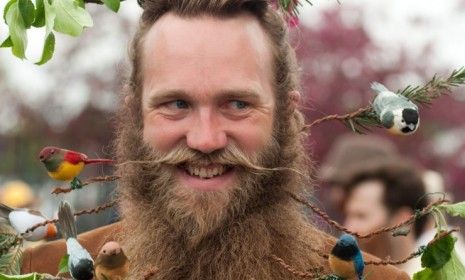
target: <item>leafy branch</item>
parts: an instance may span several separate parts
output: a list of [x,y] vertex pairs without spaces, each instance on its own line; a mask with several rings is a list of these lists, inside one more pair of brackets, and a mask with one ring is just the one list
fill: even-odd
[[[9,0],[4,9],[3,14],[4,21],[8,26],[9,36],[0,44],[0,48],[11,48],[13,55],[21,59],[26,59],[25,53],[28,43],[27,30],[31,28],[45,28],[45,35],[42,54],[40,60],[35,64],[42,65],[51,59],[55,50],[55,35],[54,31],[60,33],[76,37],[81,35],[84,29],[93,26],[93,21],[89,13],[85,8],[85,4],[97,4],[104,5],[116,13],[119,11],[122,0],[33,0],[14,0]],[[305,3],[312,5],[311,1],[307,0],[275,0],[273,2],[277,8],[283,11],[286,17],[297,17],[300,7]],[[139,5],[143,6],[144,0],[137,0]]]
[[[454,87],[465,85],[465,67],[453,70],[451,74],[445,79],[436,75],[423,86],[408,86],[402,90],[396,92],[406,97],[415,103],[426,106],[431,105],[432,101],[442,96],[450,93]],[[373,127],[382,127],[378,117],[373,109],[372,104],[368,106],[344,115],[330,115],[316,120],[303,128],[306,129],[310,129],[314,126],[327,121],[334,120],[338,120],[355,132],[359,133],[363,133],[370,130]]]
[[0,45],[1,48],[11,48],[13,55],[22,59],[26,58],[25,53],[28,43],[27,30],[33,27],[38,28],[45,28],[45,36],[41,58],[36,64],[41,66],[52,58],[55,48],[55,36],[53,31],[76,37],[80,35],[85,28],[93,26],[93,22],[91,16],[85,8],[85,3],[102,3],[115,12],[119,10],[121,0],[35,0],[35,4],[30,0],[9,0],[4,9],[3,14],[4,21],[8,26],[9,35],[5,41]]

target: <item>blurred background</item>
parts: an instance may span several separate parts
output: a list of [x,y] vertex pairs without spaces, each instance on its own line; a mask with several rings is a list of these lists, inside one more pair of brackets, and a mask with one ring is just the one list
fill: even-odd
[[[77,38],[57,34],[55,55],[49,63],[40,67],[33,64],[40,58],[44,33],[36,30],[29,32],[28,60],[22,61],[12,56],[9,49],[0,49],[0,200],[18,205],[33,205],[52,217],[60,198],[49,193],[58,184],[50,180],[38,158],[38,153],[43,146],[53,145],[80,151],[92,157],[111,157],[111,144],[114,128],[113,114],[117,108],[122,82],[128,71],[127,47],[141,11],[135,0],[125,0],[118,15],[102,6],[89,4],[88,8],[93,16],[94,26]],[[309,121],[329,114],[350,112],[368,104],[373,97],[369,87],[371,81],[378,81],[395,91],[409,85],[422,85],[435,74],[447,75],[454,69],[465,65],[465,1],[402,0],[382,1],[356,0],[347,1],[315,0],[312,6],[305,3],[300,16],[300,24],[292,29],[292,38],[302,67],[304,110]],[[433,170],[439,173],[445,190],[451,193],[456,201],[465,200],[465,88],[457,88],[450,95],[438,99],[431,108],[421,107],[421,128],[411,137],[396,137],[376,129],[372,132],[393,143],[399,153],[412,159],[426,170]],[[317,171],[325,161],[334,142],[350,130],[338,122],[328,122],[312,129],[308,139],[308,150],[314,160]],[[109,200],[115,185],[107,184],[64,195],[77,209],[90,208]],[[88,230],[111,221],[113,215],[110,210],[98,215],[83,216],[78,219],[79,231]],[[316,190],[318,204],[325,209],[327,195],[324,182],[319,182],[317,175]],[[110,174],[112,169],[97,166],[88,168],[82,177]],[[5,191],[8,186],[15,190],[30,189],[34,195],[12,195]],[[6,27],[2,19],[0,23],[0,40],[7,38]],[[4,7],[6,1],[0,1],[0,10]]]

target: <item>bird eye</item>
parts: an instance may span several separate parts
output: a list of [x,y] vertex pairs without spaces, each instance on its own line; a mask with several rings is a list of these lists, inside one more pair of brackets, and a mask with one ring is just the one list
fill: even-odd
[[104,255],[106,252],[106,250],[103,250]]

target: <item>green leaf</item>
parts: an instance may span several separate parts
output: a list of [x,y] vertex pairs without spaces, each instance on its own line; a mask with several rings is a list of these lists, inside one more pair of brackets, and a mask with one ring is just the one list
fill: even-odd
[[115,12],[119,12],[118,11],[120,7],[120,0],[102,0],[106,6],[110,9]]
[[75,0],[75,4],[76,2],[78,6],[84,9],[85,8],[85,4],[84,0]]
[[434,279],[434,271],[429,268],[426,268],[421,271],[417,272],[413,275],[413,280],[429,280]]
[[44,7],[45,21],[46,31],[45,38],[48,38],[49,34],[52,32],[55,22],[56,15],[55,11],[51,5],[50,4],[48,0],[45,0],[44,3]]
[[35,64],[37,65],[42,65],[44,64],[52,58],[54,52],[55,44],[55,37],[52,31],[47,37],[44,43],[44,46],[42,54],[41,59],[40,61]]
[[18,0],[18,4],[19,10],[26,28],[30,28],[35,19],[35,9],[34,5],[31,0]]
[[20,274],[21,265],[22,259],[22,251],[19,245],[8,252],[4,254],[1,255],[0,260],[0,273],[10,274],[13,275]]
[[[45,24],[45,13],[44,0],[36,0],[35,21],[31,24],[35,27],[43,27]],[[49,0],[45,0],[47,1]]]
[[47,277],[51,278],[50,275],[34,273],[27,274],[21,275],[8,275],[0,273],[0,280],[41,280],[45,278],[45,276],[49,276]]
[[54,26],[54,30],[63,33],[73,36],[79,36],[82,32],[84,27],[91,27],[93,24],[92,19],[89,13],[84,9],[80,7],[72,0],[53,0],[52,6],[56,14]]
[[454,204],[444,204],[437,206],[442,210],[444,210],[449,214],[453,216],[461,216],[459,217],[465,218],[465,201],[462,202]]
[[11,42],[11,37],[9,36],[0,46],[0,48],[5,48],[12,47],[13,45],[12,40]]
[[437,270],[433,270],[429,268],[423,270],[414,274],[413,280],[460,280],[464,279],[465,271],[465,266],[461,262],[454,249],[451,253],[451,256],[448,262],[441,267],[441,268]]
[[444,264],[448,262],[451,257],[451,253],[454,247],[454,243],[457,240],[450,235],[448,235],[430,245],[427,246],[425,251],[422,255],[421,259],[421,263],[422,267],[426,267],[435,270],[440,269]]
[[67,254],[63,256],[59,263],[59,270],[58,272],[59,274],[68,272],[68,265],[69,255]]
[[12,47],[12,51],[14,55],[22,59],[25,58],[25,51],[27,44],[27,39],[26,28],[19,10],[18,3],[14,2],[8,9],[6,16],[6,21],[9,27],[9,32],[13,46]]
[[10,0],[10,2],[8,2],[5,6],[3,15],[4,21],[7,25],[8,24],[6,19],[6,15],[8,11],[11,6],[12,5],[18,1],[16,0]]

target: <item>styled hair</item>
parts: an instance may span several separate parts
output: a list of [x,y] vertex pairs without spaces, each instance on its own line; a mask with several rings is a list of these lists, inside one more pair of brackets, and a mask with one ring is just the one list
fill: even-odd
[[[427,206],[428,201],[425,197],[425,187],[421,176],[419,172],[410,161],[404,159],[398,158],[393,160],[380,161],[376,164],[359,169],[352,174],[344,186],[348,197],[353,190],[359,185],[364,182],[374,180],[380,181],[383,186],[383,202],[386,208],[392,213],[403,207],[407,207],[414,212]],[[421,234],[427,221],[426,217],[416,218],[414,225],[414,231],[416,238]]]
[[279,122],[275,127],[280,135],[286,135],[285,127],[291,126],[289,116],[294,116],[299,126],[303,125],[302,115],[297,110],[291,111],[289,92],[298,89],[299,82],[298,68],[293,48],[289,45],[287,25],[281,14],[276,10],[266,0],[146,0],[141,3],[143,10],[138,29],[133,40],[130,55],[132,70],[126,89],[126,94],[132,98],[126,99],[127,105],[130,109],[134,124],[138,129],[142,129],[142,107],[141,102],[143,77],[142,73],[143,53],[142,48],[145,35],[157,20],[167,13],[173,13],[178,16],[186,18],[209,16],[221,18],[229,18],[246,13],[250,14],[256,18],[267,35],[271,44],[271,48],[273,57],[274,89],[276,97],[276,108],[277,116],[286,116],[287,123]]

